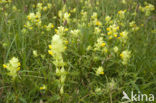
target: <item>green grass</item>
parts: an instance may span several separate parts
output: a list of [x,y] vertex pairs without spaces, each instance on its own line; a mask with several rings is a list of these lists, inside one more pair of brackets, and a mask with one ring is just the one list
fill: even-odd
[[[132,90],[136,93],[139,91],[144,94],[154,94],[156,97],[156,70],[155,72],[156,64],[156,33],[155,24],[156,18],[154,9],[147,17],[138,7],[138,5],[143,7],[145,6],[143,0],[127,0],[127,4],[123,4],[120,0],[66,0],[65,4],[62,0],[14,0],[10,3],[1,3],[1,0],[0,1],[0,103],[121,103],[122,91],[125,91],[129,96]],[[56,29],[61,26],[68,29],[62,37],[64,41],[68,41],[67,48],[62,54],[65,65],[66,77],[64,85],[64,93],[60,94],[60,77],[56,73],[56,65],[52,62],[55,61],[55,57],[48,54],[48,45],[51,44],[52,38],[56,33]],[[33,29],[30,30],[24,26],[28,20],[27,16],[31,13],[37,13],[37,7],[33,8],[33,5],[37,5],[38,3],[42,3],[44,8],[49,3],[53,6],[45,11],[41,10],[41,19],[42,23],[40,27],[33,25]],[[111,24],[106,24],[105,17],[109,15],[112,19],[112,22],[119,25],[118,36],[120,36],[120,33],[125,30],[128,31],[128,38],[125,43],[121,42],[116,38],[109,40],[109,35],[107,35],[107,29]],[[2,66],[8,62],[13,57],[18,58],[22,68],[17,72],[17,76],[15,80],[12,80],[12,77],[7,74],[9,72]],[[104,47],[97,51],[94,51],[95,45],[101,36],[105,42],[108,52],[102,51]],[[65,21],[58,16],[58,12],[65,6],[66,4],[66,12],[70,13],[70,21]],[[131,51],[131,55],[126,65],[123,65],[120,55],[125,50]],[[97,18],[102,24],[102,26],[92,25],[93,21],[91,17],[95,11],[97,14]],[[134,32],[129,25],[131,21],[135,21],[140,30]],[[104,74],[97,76],[96,71],[99,66],[104,67]],[[123,19],[118,17],[118,10],[127,10]],[[44,25],[48,25],[50,22],[55,26],[50,31],[46,31]],[[69,32],[76,29],[80,31],[77,37]],[[96,34],[94,33],[95,26],[101,29],[100,33]],[[146,0],[149,4],[155,5],[154,0]],[[117,53],[112,50],[116,45],[119,49]],[[44,84],[48,88],[44,90],[39,90]],[[33,54],[33,50],[36,50],[38,55],[36,58]],[[87,12],[87,15],[83,19],[82,12]],[[133,11],[137,11],[136,16],[132,16]],[[76,12],[72,12],[70,11],[76,7]],[[87,50],[88,46],[91,46],[92,50]],[[138,103],[147,103],[145,100]],[[95,90],[100,87],[100,92]],[[12,9],[16,5],[17,10]],[[122,23],[126,26],[121,26],[120,23]],[[25,29],[25,34],[23,31]]]

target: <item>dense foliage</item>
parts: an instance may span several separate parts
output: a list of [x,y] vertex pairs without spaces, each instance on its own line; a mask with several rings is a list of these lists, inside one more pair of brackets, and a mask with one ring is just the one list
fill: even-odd
[[119,103],[123,102],[122,98],[124,90],[129,96],[132,90],[136,93],[140,92],[146,94],[156,94],[156,62],[155,58],[156,50],[156,35],[155,23],[156,19],[155,12],[154,0],[97,0],[0,0],[0,79],[0,103]]

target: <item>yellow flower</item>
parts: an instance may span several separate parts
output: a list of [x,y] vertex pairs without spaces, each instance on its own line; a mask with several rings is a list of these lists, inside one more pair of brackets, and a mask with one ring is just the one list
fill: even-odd
[[111,19],[111,17],[110,16],[106,16],[105,21],[108,23]]
[[65,31],[68,31],[68,28],[65,28]]
[[34,13],[31,13],[27,16],[28,20],[35,20],[36,17]]
[[52,46],[51,45],[47,46],[50,48],[48,49],[52,49]]
[[18,71],[20,70],[20,67],[19,67],[15,70]]
[[66,44],[70,43],[66,40],[65,43]]
[[119,26],[117,26],[117,30],[119,30]]
[[40,90],[46,90],[48,88],[44,85],[40,87]]
[[9,61],[6,65],[4,64],[3,63],[3,67],[7,69],[9,71],[8,75],[11,76],[12,76],[13,81],[16,77],[17,75],[17,73],[20,69],[20,65],[21,65],[18,59],[19,58],[14,57],[10,60]]
[[109,36],[109,39],[112,39],[112,36]]
[[95,11],[91,17],[92,19],[96,19],[97,17],[97,13]]
[[106,34],[110,35],[112,34],[112,31],[111,31]]
[[101,66],[97,69],[96,74],[98,77],[101,73],[103,75],[104,74],[104,70],[102,66]]
[[52,4],[48,3],[48,5],[47,5],[49,9],[52,7]]
[[7,68],[7,65],[3,64],[3,68]]
[[67,48],[65,45],[64,49],[68,49]]
[[114,37],[117,37],[117,34],[114,34]]
[[105,48],[103,48],[102,52],[107,53],[108,53],[108,50],[106,46]]
[[21,63],[19,61],[18,66],[21,66]]
[[47,8],[46,5],[43,9],[43,11],[47,11]]
[[119,13],[118,14],[120,18],[125,18],[125,14],[126,10],[121,10],[117,12]]
[[102,25],[100,21],[96,21],[96,25],[99,26],[101,26]]
[[35,5],[33,3],[32,7],[35,8]]
[[123,51],[120,55],[120,56],[122,60],[122,64],[125,65],[128,63],[128,59],[129,60],[131,56],[131,52],[127,50]]
[[34,28],[32,27],[28,28],[31,30]]
[[56,34],[58,31],[56,28],[55,30]]
[[53,54],[51,50],[48,50],[48,52],[50,55],[54,55]]
[[121,31],[120,35],[122,38],[127,39],[128,38],[127,34],[128,36],[128,32],[126,30],[122,32]]
[[17,10],[16,6],[14,6],[12,7],[13,11],[16,11]]
[[46,26],[45,26],[47,31],[49,31],[55,26],[51,23],[50,23]]
[[119,50],[117,46],[116,45],[113,49],[116,54],[118,51]]
[[109,27],[105,30],[110,31],[111,29]]
[[34,57],[38,57],[38,55],[37,50],[33,50],[33,55]]
[[51,28],[54,28],[54,25],[52,23]]
[[122,52],[120,55],[120,56],[122,59],[124,55],[123,54]]
[[101,29],[97,27],[95,27],[94,32],[95,34],[99,34],[101,31]]
[[106,44],[107,43],[102,43],[101,45],[103,48]]

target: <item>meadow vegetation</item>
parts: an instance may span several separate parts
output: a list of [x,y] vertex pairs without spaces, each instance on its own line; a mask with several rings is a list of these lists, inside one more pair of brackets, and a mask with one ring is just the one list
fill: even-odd
[[[138,91],[145,94],[155,94],[156,92],[156,45],[156,29],[155,0],[0,0],[0,103],[120,103],[126,100],[121,100],[123,91],[130,95],[131,91],[138,93]],[[141,103],[146,103],[142,101]]]

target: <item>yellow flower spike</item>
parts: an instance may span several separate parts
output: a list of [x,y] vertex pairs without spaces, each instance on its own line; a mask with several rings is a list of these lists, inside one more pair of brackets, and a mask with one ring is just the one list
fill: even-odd
[[51,45],[47,46],[50,48],[48,49],[52,49],[52,46]]
[[3,68],[7,68],[7,65],[3,64]]
[[103,48],[106,44],[107,43],[102,43],[101,45]]
[[50,55],[54,55],[53,54],[51,50],[48,50],[48,52]]

